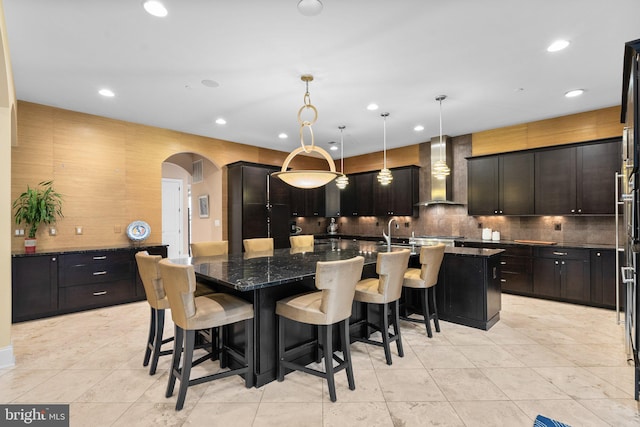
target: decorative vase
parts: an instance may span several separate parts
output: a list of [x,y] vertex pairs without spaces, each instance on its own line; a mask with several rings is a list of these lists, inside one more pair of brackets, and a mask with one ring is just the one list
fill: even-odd
[[37,240],[35,238],[33,239],[29,238],[25,238],[25,253],[29,254],[31,253],[35,253],[36,249],[36,244]]

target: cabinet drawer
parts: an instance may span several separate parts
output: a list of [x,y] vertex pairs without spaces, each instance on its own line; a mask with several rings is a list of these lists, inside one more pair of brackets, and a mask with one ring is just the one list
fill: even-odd
[[507,256],[503,255],[500,262],[502,271],[503,273],[507,273],[532,274],[532,258],[526,257],[517,257]]
[[505,251],[502,256],[523,257],[531,257],[533,254],[533,247],[529,246],[503,246],[499,248],[506,250]]
[[128,301],[135,297],[135,288],[130,280],[121,280],[108,283],[102,283],[86,285],[64,287],[59,289],[59,309],[64,310],[98,307],[110,305]]
[[84,284],[102,283],[126,279],[131,281],[132,277],[132,263],[128,253],[114,252],[107,252],[105,253],[79,254],[64,255],[60,256],[59,285],[61,287],[72,286]]
[[590,257],[590,249],[563,248],[544,248],[536,248],[536,256],[542,258],[562,258],[589,261]]

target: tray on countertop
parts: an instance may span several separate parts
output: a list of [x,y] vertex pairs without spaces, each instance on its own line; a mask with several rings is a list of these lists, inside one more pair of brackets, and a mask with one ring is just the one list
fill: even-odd
[[556,243],[557,242],[547,241],[525,240],[514,240],[514,242],[518,243],[529,244],[548,245],[555,245]]

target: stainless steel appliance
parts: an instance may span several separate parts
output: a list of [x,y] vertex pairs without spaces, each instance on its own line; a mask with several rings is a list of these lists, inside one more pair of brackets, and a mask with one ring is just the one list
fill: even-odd
[[[635,363],[635,376],[634,381],[635,399],[639,401],[640,387],[640,362],[638,356],[640,341],[640,334],[637,315],[640,309],[640,302],[638,298],[638,273],[636,269],[639,264],[640,248],[640,178],[637,173],[640,165],[640,144],[639,129],[635,124],[639,119],[638,105],[640,48],[640,39],[625,44],[622,93],[621,122],[625,124],[623,138],[621,173],[617,177],[616,184],[616,243],[618,250],[624,249],[624,256],[619,265],[620,274],[618,280],[622,279],[625,286],[625,332],[628,356]],[[618,226],[620,208],[622,210],[623,230]]]

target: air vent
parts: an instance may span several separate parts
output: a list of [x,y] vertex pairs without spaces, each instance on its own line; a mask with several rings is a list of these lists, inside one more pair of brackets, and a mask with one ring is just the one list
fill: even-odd
[[199,183],[203,182],[203,161],[201,160],[197,160],[192,163],[192,182],[195,183]]

